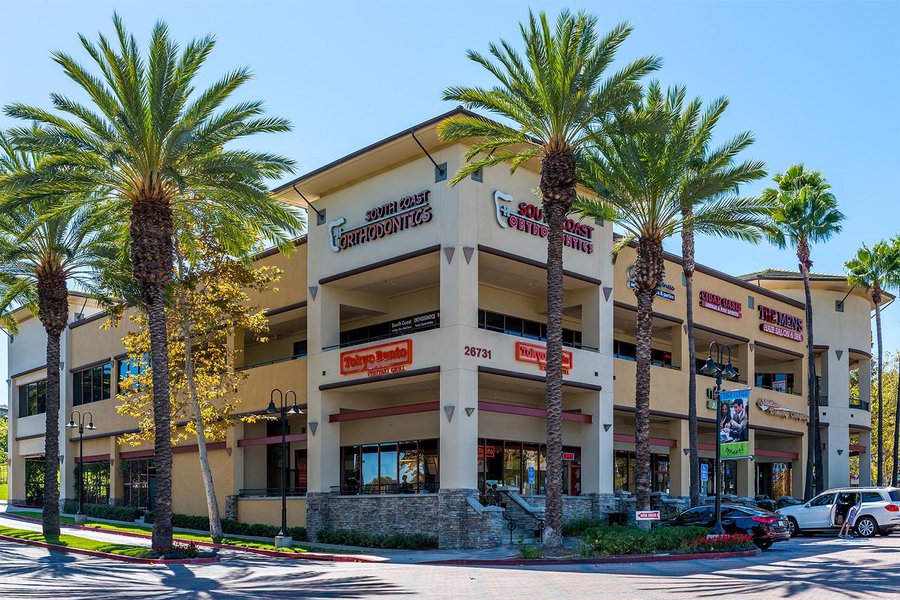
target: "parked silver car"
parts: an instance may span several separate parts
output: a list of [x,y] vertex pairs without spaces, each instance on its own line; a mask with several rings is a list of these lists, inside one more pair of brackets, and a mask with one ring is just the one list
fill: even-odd
[[900,525],[900,488],[888,487],[850,487],[830,489],[803,504],[780,508],[776,512],[787,517],[792,536],[805,533],[828,532],[837,533],[846,519],[850,508],[856,503],[861,494],[862,500],[861,508],[853,526],[855,533],[862,537],[870,537],[876,534],[889,535]]

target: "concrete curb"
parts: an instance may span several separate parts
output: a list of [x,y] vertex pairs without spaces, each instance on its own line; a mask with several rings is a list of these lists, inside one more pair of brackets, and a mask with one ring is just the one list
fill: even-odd
[[29,540],[0,534],[0,540],[45,548],[53,550],[130,563],[154,565],[181,564],[207,564],[219,562],[219,556],[178,559],[160,559],[133,557],[54,544],[33,540]]
[[743,551],[703,553],[620,556],[611,556],[592,558],[566,559],[525,559],[521,558],[493,559],[458,559],[422,562],[417,564],[434,565],[481,566],[542,566],[546,565],[609,564],[680,561],[704,559],[714,559],[748,557],[760,555],[760,549]]
[[[180,542],[189,542],[199,546],[239,552],[245,552],[269,557],[280,558],[316,560],[335,562],[378,563],[387,561],[355,555],[343,555],[305,552],[303,553],[278,551],[229,545],[193,540],[189,540],[181,538]],[[78,525],[64,524],[60,526],[67,528],[142,539],[152,539],[152,535],[132,532],[128,532]],[[16,520],[33,523],[41,523],[40,520],[29,517],[18,516],[13,513],[2,513],[5,517]],[[177,531],[172,538],[179,541]]]

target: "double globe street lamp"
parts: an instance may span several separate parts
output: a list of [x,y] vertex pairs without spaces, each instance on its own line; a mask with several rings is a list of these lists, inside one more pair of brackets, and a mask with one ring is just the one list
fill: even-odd
[[[266,410],[268,414],[279,414],[281,429],[281,466],[282,470],[281,485],[281,530],[275,538],[275,547],[291,547],[294,542],[288,532],[287,521],[286,492],[288,471],[287,465],[288,461],[286,437],[287,414],[303,414],[297,402],[297,394],[292,390],[284,392],[277,388],[272,390],[270,397],[270,402]],[[287,406],[287,400],[290,395],[294,400],[289,409]],[[274,401],[276,393],[279,397],[279,406]]]
[[[721,508],[722,482],[723,478],[721,456],[721,437],[719,429],[721,418],[721,388],[723,379],[734,380],[738,378],[738,372],[732,365],[730,347],[721,345],[714,339],[709,345],[707,361],[699,372],[704,375],[715,377],[716,381],[715,393],[716,407],[716,427],[715,434],[716,438],[715,469],[716,476],[715,483],[715,524],[713,532],[716,536],[725,533],[721,523]],[[721,366],[725,354],[727,350],[727,361],[724,367]],[[715,346],[717,360],[713,361],[713,350]]]
[[[81,413],[80,411],[76,410],[71,413],[69,422],[66,427],[73,430],[77,427],[79,435],[79,481],[78,504],[78,511],[75,516],[75,523],[82,524],[86,521],[86,517],[83,511],[84,477],[83,443],[85,427],[85,418],[88,418],[87,430],[95,430],[92,413],[88,412]],[[76,414],[78,419],[76,424]]]

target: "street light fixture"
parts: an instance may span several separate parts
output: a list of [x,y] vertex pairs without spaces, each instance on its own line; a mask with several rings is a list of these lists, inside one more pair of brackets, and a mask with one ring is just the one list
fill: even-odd
[[[87,430],[95,430],[92,413],[88,412],[82,413],[76,410],[71,413],[67,428],[74,429],[77,427],[79,435],[79,482],[78,505],[78,511],[75,516],[75,523],[82,524],[86,521],[86,517],[83,511],[84,479],[83,438],[85,427],[84,421],[86,416],[88,419]],[[76,414],[78,419],[76,424]]]
[[[722,470],[721,451],[721,438],[719,430],[719,422],[721,418],[721,387],[723,379],[735,380],[738,376],[738,372],[732,365],[730,347],[721,345],[714,339],[709,345],[707,361],[700,370],[701,374],[715,377],[716,381],[715,393],[716,407],[716,428],[715,432],[716,442],[715,467],[716,478],[715,483],[715,525],[713,531],[716,535],[724,534],[721,522],[721,509],[722,481],[724,477]],[[723,368],[721,365],[727,349],[727,362]],[[717,353],[717,360],[713,361],[713,349],[714,345]]]
[[[275,547],[290,547],[294,544],[292,538],[288,533],[286,499],[287,475],[288,471],[287,466],[286,424],[288,414],[303,414],[297,402],[297,394],[292,390],[284,392],[277,388],[272,390],[270,397],[270,402],[266,410],[268,414],[279,414],[281,429],[281,464],[282,468],[281,487],[281,530],[275,538]],[[293,396],[293,402],[290,408],[287,407],[286,401],[289,396]],[[274,399],[277,392],[279,399],[279,403],[277,406]]]

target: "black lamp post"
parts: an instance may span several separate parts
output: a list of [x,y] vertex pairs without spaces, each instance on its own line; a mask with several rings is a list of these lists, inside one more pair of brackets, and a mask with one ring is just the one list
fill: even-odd
[[[83,523],[86,519],[83,510],[84,478],[83,445],[83,436],[85,428],[85,417],[88,418],[87,430],[95,430],[92,413],[88,412],[82,413],[76,410],[70,415],[70,420],[66,427],[70,429],[78,428],[79,438],[79,478],[78,511],[75,517],[76,523]],[[78,416],[78,421],[74,420],[76,415]]]
[[[716,474],[715,487],[715,519],[714,534],[720,535],[724,533],[721,523],[721,506],[722,484],[723,477],[721,457],[721,439],[719,429],[719,422],[721,418],[721,386],[724,377],[732,381],[738,377],[738,373],[734,368],[731,361],[731,352],[729,346],[722,346],[715,340],[710,343],[708,351],[708,358],[704,366],[700,370],[701,374],[715,377],[716,381],[715,395],[716,401],[716,426],[715,433],[716,439],[715,470]],[[727,349],[727,362],[724,369],[721,365]],[[714,345],[717,353],[717,360],[713,361],[713,349]]]
[[[270,397],[270,402],[266,410],[268,414],[279,414],[281,425],[281,462],[282,466],[281,489],[281,528],[279,533],[275,538],[275,547],[291,547],[294,541],[288,533],[286,499],[287,475],[288,471],[287,466],[286,424],[288,414],[303,414],[296,400],[297,398],[295,391],[291,390],[284,392],[277,388],[272,390]],[[288,408],[286,402],[288,396],[293,396],[292,406]],[[276,405],[274,399],[277,392],[279,399],[279,405]]]

